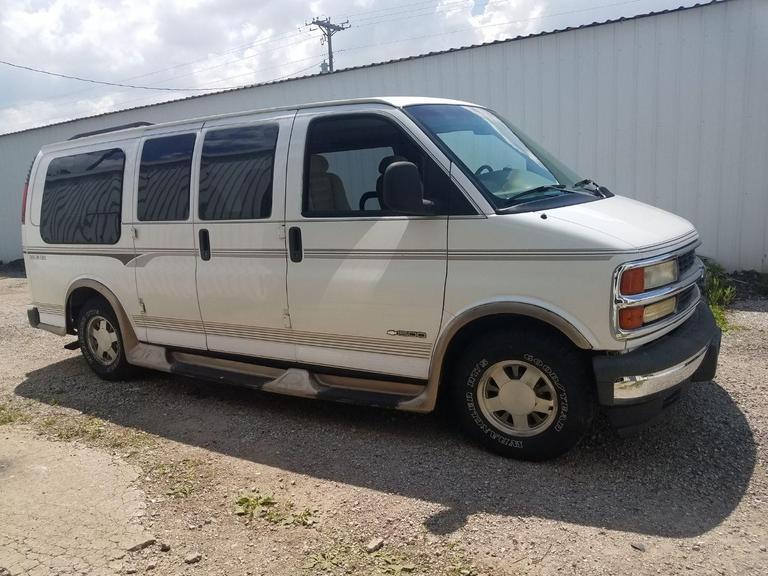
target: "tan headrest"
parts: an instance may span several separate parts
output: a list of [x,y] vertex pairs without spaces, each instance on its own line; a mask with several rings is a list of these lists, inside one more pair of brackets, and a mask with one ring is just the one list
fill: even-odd
[[319,173],[326,173],[328,169],[329,165],[327,160],[324,156],[320,155],[312,155],[310,158],[310,173],[316,174]]

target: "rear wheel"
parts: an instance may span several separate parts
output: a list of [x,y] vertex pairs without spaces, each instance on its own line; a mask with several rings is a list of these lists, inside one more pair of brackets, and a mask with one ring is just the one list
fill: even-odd
[[451,401],[465,432],[491,450],[506,456],[531,460],[542,460],[560,455],[575,445],[589,429],[595,412],[594,385],[584,357],[568,341],[556,334],[535,330],[505,330],[489,333],[471,343],[455,364],[450,383]]
[[112,308],[104,301],[100,299],[92,299],[85,303],[81,308],[78,320],[78,337],[82,354],[93,371],[102,378],[109,380],[118,380],[126,378],[129,374],[130,368],[125,356],[123,341],[118,322]]

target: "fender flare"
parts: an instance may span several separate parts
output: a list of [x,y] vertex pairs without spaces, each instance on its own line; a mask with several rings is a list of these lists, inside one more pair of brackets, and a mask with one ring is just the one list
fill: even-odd
[[480,304],[463,311],[451,319],[441,331],[434,348],[430,367],[426,389],[416,397],[404,403],[400,408],[421,412],[428,412],[433,410],[436,404],[446,353],[454,337],[466,326],[472,322],[486,317],[504,314],[523,316],[541,321],[549,325],[565,336],[576,346],[581,349],[590,350],[593,346],[584,334],[570,322],[556,313],[541,306],[528,303],[512,301],[503,301]]
[[84,278],[77,280],[70,285],[67,291],[65,301],[67,318],[70,314],[70,298],[73,292],[80,288],[87,288],[95,291],[105,298],[112,308],[117,318],[124,345],[126,352],[138,345],[139,342],[131,323],[120,302],[113,292],[102,283],[91,279]]

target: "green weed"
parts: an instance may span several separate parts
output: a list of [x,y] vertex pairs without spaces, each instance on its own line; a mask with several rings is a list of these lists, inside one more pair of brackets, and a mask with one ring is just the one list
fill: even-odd
[[726,331],[730,328],[728,322],[725,312],[726,307],[731,304],[736,294],[735,288],[731,280],[723,268],[711,259],[703,259],[705,264],[704,291],[704,295],[712,311],[718,325],[722,330]]
[[242,496],[235,501],[235,515],[245,517],[249,520],[258,517],[273,524],[301,526],[312,526],[315,522],[315,512],[307,507],[300,512],[295,512],[293,502],[281,503],[277,501],[270,495],[255,494],[250,496]]

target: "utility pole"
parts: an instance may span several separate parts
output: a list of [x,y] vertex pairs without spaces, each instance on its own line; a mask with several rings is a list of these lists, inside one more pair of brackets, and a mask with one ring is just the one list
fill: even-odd
[[307,25],[312,26],[316,26],[316,28],[310,28],[310,31],[321,29],[323,37],[320,42],[327,44],[328,50],[328,71],[333,73],[334,69],[332,43],[332,36],[336,33],[344,30],[350,27],[348,20],[339,24],[332,24],[330,17],[323,19],[316,17]]

